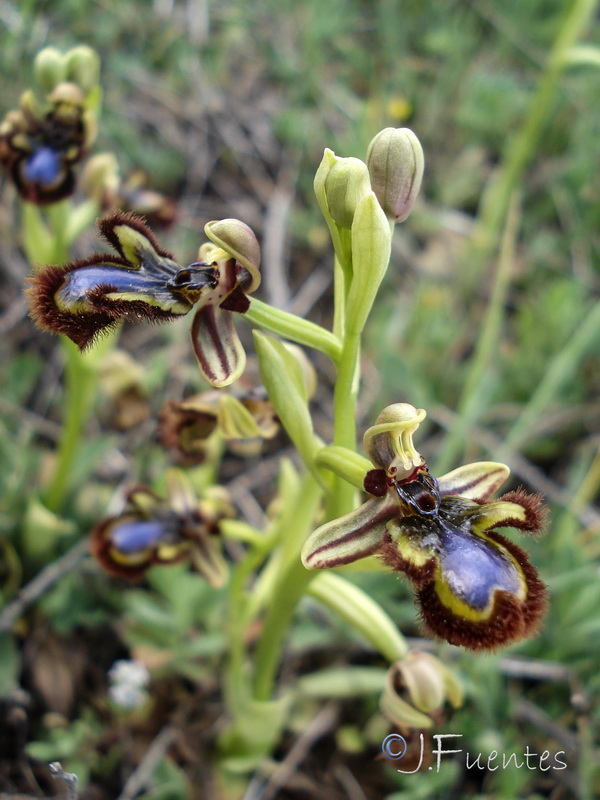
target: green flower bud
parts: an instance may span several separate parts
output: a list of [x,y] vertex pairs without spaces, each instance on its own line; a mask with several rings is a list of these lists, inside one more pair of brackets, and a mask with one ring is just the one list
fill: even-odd
[[100,66],[100,60],[98,55],[95,50],[85,45],[81,45],[68,51],[64,57],[66,73],[66,79],[75,83],[81,88],[85,95],[89,94],[99,82]]
[[40,51],[37,55],[34,61],[34,71],[35,81],[44,94],[52,91],[56,85],[66,79],[66,72],[65,65],[62,54],[54,48],[49,47]]
[[335,223],[343,228],[351,229],[355,211],[359,202],[370,190],[369,174],[366,165],[357,158],[336,158],[325,179],[325,195],[330,214]]
[[118,163],[115,155],[110,152],[96,154],[89,159],[81,173],[80,184],[85,194],[101,203],[106,201],[106,205],[115,206],[121,182],[120,177]]
[[395,222],[402,222],[407,218],[411,211],[420,188],[424,169],[424,158],[422,148],[416,135],[408,128],[395,129],[390,127],[383,130],[373,138],[369,146],[366,159],[372,187],[387,217]]
[[443,705],[446,693],[445,688],[445,669],[435,656],[413,649],[404,660],[393,665],[391,671],[396,689],[405,689],[413,705],[421,711],[430,714],[439,709]]

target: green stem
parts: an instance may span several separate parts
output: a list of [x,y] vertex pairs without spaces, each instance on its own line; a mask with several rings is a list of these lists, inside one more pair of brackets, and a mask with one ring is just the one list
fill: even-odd
[[345,323],[346,287],[346,278],[345,273],[337,257],[335,257],[334,264],[334,309],[333,332],[341,341],[344,335]]
[[[356,402],[359,382],[357,373],[359,362],[361,339],[361,334],[353,331],[346,331],[334,391],[334,428],[333,445],[356,451]],[[328,501],[326,512],[326,520],[333,519],[351,511],[354,506],[355,494],[355,488],[341,477],[336,474]]]
[[283,643],[298,603],[315,574],[305,569],[301,562],[298,554],[305,539],[313,524],[322,494],[321,486],[309,475],[305,475],[290,523],[283,541],[288,557],[283,561],[281,574],[273,592],[265,618],[262,632],[255,656],[254,698],[265,702],[271,698],[281,658]]
[[229,643],[229,655],[226,673],[225,686],[227,705],[234,719],[246,705],[240,699],[246,694],[244,670],[245,642],[246,638],[245,629],[247,622],[245,584],[249,577],[264,559],[264,551],[262,547],[257,547],[247,554],[232,572],[230,581],[229,596],[229,621],[228,625]]
[[250,307],[245,315],[247,319],[262,328],[278,335],[288,340],[320,351],[327,355],[335,362],[339,360],[341,353],[341,345],[339,339],[327,330],[316,324],[285,311],[275,308],[252,297],[250,301]]
[[62,432],[52,481],[45,494],[44,501],[48,509],[54,512],[60,512],[66,496],[72,476],[73,466],[79,449],[83,443],[82,434],[92,399],[96,382],[96,369],[68,338],[62,336],[62,343],[66,358],[65,373],[65,397]]

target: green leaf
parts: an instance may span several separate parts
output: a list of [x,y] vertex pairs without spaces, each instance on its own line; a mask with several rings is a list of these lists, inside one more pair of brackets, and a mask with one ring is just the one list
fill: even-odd
[[20,668],[20,661],[14,637],[7,632],[0,635],[0,696],[7,696],[18,684],[18,675]]
[[301,695],[315,698],[336,699],[343,699],[384,692],[387,670],[382,668],[372,667],[355,667],[349,666],[321,670],[300,678],[297,683],[297,688]]
[[282,424],[309,470],[316,474],[314,462],[315,456],[321,444],[314,433],[306,395],[306,386],[301,366],[295,358],[280,341],[256,331],[254,336],[259,365],[261,380],[267,391],[270,399]]
[[572,46],[566,53],[564,62],[565,66],[591,66],[600,67],[600,48],[594,45],[581,44]]
[[406,641],[394,623],[380,605],[356,585],[336,574],[329,572],[323,572],[315,577],[306,592],[330,609],[357,631],[391,662],[404,658],[408,651]]
[[370,191],[357,205],[351,231],[353,272],[346,305],[346,319],[347,329],[356,333],[362,332],[382,280],[387,270],[391,252],[391,238],[390,225],[374,193]]

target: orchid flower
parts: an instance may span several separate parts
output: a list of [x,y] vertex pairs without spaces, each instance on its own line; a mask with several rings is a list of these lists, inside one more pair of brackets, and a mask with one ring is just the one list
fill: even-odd
[[540,531],[544,518],[540,497],[518,489],[493,501],[492,496],[509,477],[509,468],[497,462],[479,462],[463,466],[435,480],[411,440],[426,411],[401,402],[386,408],[365,434],[364,446],[375,468],[365,475],[364,488],[372,497],[358,509],[315,530],[306,542],[301,557],[306,568],[332,568],[375,554],[395,572],[404,573],[414,586],[421,616],[427,628],[435,635],[452,643],[476,650],[491,649],[532,636],[539,627],[546,604],[546,589],[524,550],[496,530],[507,526],[532,533]]

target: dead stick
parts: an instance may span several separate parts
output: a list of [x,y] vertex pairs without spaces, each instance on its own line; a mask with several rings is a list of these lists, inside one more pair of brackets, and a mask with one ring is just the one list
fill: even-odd
[[78,543],[57,560],[45,567],[39,574],[17,593],[16,598],[6,606],[0,615],[0,633],[9,630],[14,622],[27,608],[64,575],[75,567],[80,560],[89,552],[89,541],[87,537]]

